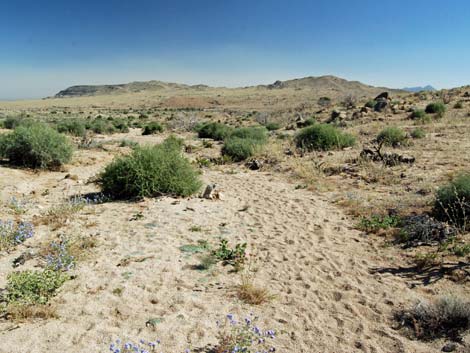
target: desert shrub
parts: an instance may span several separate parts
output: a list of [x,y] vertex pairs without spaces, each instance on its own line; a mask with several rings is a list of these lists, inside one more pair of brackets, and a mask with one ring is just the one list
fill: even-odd
[[257,142],[258,144],[262,144],[267,142],[268,137],[266,128],[262,127],[246,127],[242,128],[238,128],[232,131],[232,132],[229,137],[232,137],[252,140]]
[[5,134],[0,136],[0,156],[8,159],[10,164],[34,168],[49,169],[56,168],[71,160],[73,150],[72,146],[66,137],[50,127],[41,123],[36,123],[26,126],[19,126],[11,133]]
[[401,223],[402,227],[398,233],[396,239],[399,243],[403,243],[407,246],[431,245],[437,243],[443,243],[448,239],[456,235],[456,229],[427,215],[415,215],[404,218]]
[[318,100],[318,105],[320,105],[322,107],[329,107],[331,104],[331,98],[324,96],[326,97],[320,97]]
[[62,272],[49,270],[41,271],[29,271],[13,272],[7,276],[6,297],[8,303],[31,304],[45,304],[50,298],[54,296],[57,290],[69,277]]
[[411,132],[410,134],[413,139],[421,139],[425,137],[426,135],[425,131],[423,129],[417,128],[412,131]]
[[458,340],[463,332],[470,328],[470,302],[456,297],[448,296],[436,299],[434,302],[422,301],[418,303],[408,310],[403,310],[395,314],[395,318],[404,326],[410,328],[418,339],[429,340],[445,337],[456,340]]
[[455,109],[462,109],[463,107],[463,102],[461,101],[459,101],[455,103],[454,108]]
[[434,205],[434,213],[437,219],[449,222],[457,226],[468,230],[470,227],[470,173],[464,173],[466,174],[461,174],[456,177],[449,183],[439,188],[436,194],[436,197]]
[[268,138],[267,131],[264,127],[249,127],[245,128],[240,128],[233,130],[229,137],[225,139],[222,151],[222,155],[230,157],[234,161],[236,162],[244,160],[252,156],[266,143]]
[[405,132],[402,130],[396,127],[387,127],[380,132],[377,137],[377,141],[380,143],[384,143],[386,145],[396,147],[402,145],[407,140],[407,136]]
[[265,126],[268,131],[272,131],[279,130],[281,127],[282,126],[278,123],[270,122],[272,123],[267,123]]
[[127,121],[126,121],[123,119],[115,119],[117,120],[112,120],[112,124],[117,131],[122,133],[126,133],[129,132],[129,127]]
[[420,109],[416,109],[411,113],[410,118],[414,120],[421,120],[425,119],[426,115],[426,112],[424,110]]
[[437,114],[437,115],[441,116],[445,113],[446,109],[444,103],[438,102],[435,102],[428,104],[425,109],[425,112],[428,114]]
[[333,126],[326,124],[315,124],[315,125],[302,129],[295,137],[295,142],[298,148],[306,149],[310,151],[315,150],[326,150],[337,149],[352,146],[354,145],[355,139],[352,135],[342,132]]
[[3,125],[5,129],[14,129],[21,124],[24,119],[20,117],[8,117],[3,121]]
[[84,121],[80,119],[69,119],[67,120],[63,120],[59,122],[56,126],[57,131],[61,133],[64,133],[80,137],[85,135],[86,133],[86,127]]
[[215,122],[209,122],[211,123],[206,123],[198,127],[197,126],[198,138],[210,138],[219,141],[221,141],[228,137],[232,130],[232,128],[224,124],[219,123]]
[[366,102],[365,107],[369,108],[374,109],[377,103],[377,101],[373,100],[369,100],[371,101]]
[[95,133],[100,134],[112,134],[116,132],[117,130],[113,123],[100,117],[98,117],[89,123],[87,128]]
[[163,127],[160,123],[156,122],[150,122],[149,124],[145,125],[142,135],[148,135],[155,134],[161,132],[163,132]]
[[117,158],[110,164],[106,167],[99,180],[103,192],[111,197],[119,199],[137,197],[153,197],[165,194],[181,196],[188,196],[193,194],[199,190],[201,185],[198,175],[187,159],[182,156],[181,147],[181,141],[176,138],[169,138],[159,145],[150,147],[138,147],[134,149],[131,155]]

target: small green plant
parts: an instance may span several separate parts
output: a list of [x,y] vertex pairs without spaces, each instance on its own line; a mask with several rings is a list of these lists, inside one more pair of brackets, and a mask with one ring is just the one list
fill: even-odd
[[126,139],[124,139],[120,141],[119,144],[120,147],[129,147],[133,149],[137,147],[138,145],[138,143],[134,141]]
[[54,169],[70,161],[73,151],[72,145],[66,137],[45,124],[36,123],[25,126],[19,126],[11,133],[0,135],[0,157],[7,158],[10,164],[20,166],[44,169]]
[[387,229],[397,227],[400,223],[400,218],[397,216],[391,215],[393,216],[385,215],[373,215],[369,218],[363,217],[360,222],[358,227],[362,230],[368,232],[373,233],[378,231],[382,229]]
[[69,277],[68,275],[62,272],[49,270],[39,271],[28,271],[14,272],[8,275],[7,280],[6,293],[6,298],[9,304],[14,303],[30,305],[33,304],[46,304],[49,299],[55,295],[58,289]]
[[34,233],[33,224],[26,222],[0,221],[0,251],[4,250],[8,250],[12,248],[17,245],[22,243],[29,238],[33,237]]
[[434,266],[438,263],[437,253],[417,253],[414,257],[414,262],[417,268],[422,269],[428,268]]
[[163,127],[160,123],[156,122],[150,122],[149,124],[145,125],[145,126],[143,130],[142,135],[149,135],[159,133],[164,131]]
[[295,142],[297,147],[308,151],[317,150],[325,150],[338,149],[355,145],[355,139],[352,135],[342,132],[333,126],[326,124],[315,124],[315,125],[302,129],[295,137]]
[[470,254],[470,244],[465,244],[461,245],[455,245],[450,249],[453,254],[459,257],[464,257]]
[[369,100],[365,105],[365,107],[372,109],[374,109],[377,103],[377,101],[373,100]]
[[417,129],[412,130],[410,134],[413,139],[421,139],[425,137],[426,135],[425,131],[424,130],[420,128],[415,128]]
[[119,157],[106,167],[99,180],[103,193],[111,197],[121,199],[137,197],[153,197],[162,195],[189,196],[197,192],[200,188],[202,184],[198,175],[187,159],[183,157],[181,150],[181,140],[174,137],[169,137],[162,144],[150,147],[137,147],[130,155],[123,157]]
[[434,114],[439,118],[443,117],[444,114],[446,110],[446,107],[444,103],[438,102],[433,102],[435,103],[431,103],[426,106],[425,111],[428,114]]
[[390,146],[397,147],[404,144],[406,142],[407,138],[407,137],[406,133],[402,130],[396,127],[387,127],[380,132],[377,137],[377,142],[382,143],[385,145]]
[[236,244],[235,248],[230,248],[227,240],[223,239],[220,242],[220,243],[218,248],[214,250],[212,254],[219,260],[227,264],[230,264],[236,267],[240,267],[245,262],[246,258],[246,250],[247,244],[245,243],[240,244]]
[[470,226],[470,173],[465,173],[457,176],[449,183],[439,188],[436,194],[436,197],[434,205],[434,213],[437,219],[448,222],[464,230],[468,230]]
[[231,137],[226,139],[223,146],[222,151],[223,156],[229,157],[231,161],[237,162],[245,160],[254,155],[259,149],[260,145],[255,140],[236,137]]

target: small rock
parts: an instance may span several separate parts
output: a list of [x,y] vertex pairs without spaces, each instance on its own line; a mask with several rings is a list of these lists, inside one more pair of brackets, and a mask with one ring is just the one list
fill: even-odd
[[449,342],[445,344],[442,349],[443,352],[452,352],[456,350],[457,348],[457,344],[452,342]]

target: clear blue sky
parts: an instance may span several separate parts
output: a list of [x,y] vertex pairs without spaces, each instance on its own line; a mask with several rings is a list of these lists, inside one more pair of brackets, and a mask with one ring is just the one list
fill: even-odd
[[201,0],[194,1],[171,0],[0,0],[0,99],[43,97],[75,84],[123,83],[128,81],[157,79],[167,81],[216,85],[239,86],[271,82],[280,79],[331,74],[376,85],[396,87],[430,84],[440,88],[470,84],[470,1],[466,0]]

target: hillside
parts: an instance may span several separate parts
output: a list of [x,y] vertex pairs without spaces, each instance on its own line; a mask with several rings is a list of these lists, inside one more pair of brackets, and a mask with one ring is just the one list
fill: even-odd
[[[321,76],[319,77],[308,77],[283,81],[277,81],[272,84],[247,87],[227,89],[233,91],[254,88],[261,90],[271,90],[276,89],[281,90],[285,89],[302,90],[312,90],[318,95],[326,95],[330,94],[339,95],[345,95],[349,94],[359,96],[369,96],[380,93],[385,90],[399,92],[401,90],[392,90],[387,88],[370,86],[357,81],[350,81],[334,76]],[[145,82],[134,82],[126,84],[104,85],[84,85],[72,86],[61,91],[55,95],[55,98],[63,98],[106,95],[125,93],[133,93],[149,91],[166,91],[173,90],[191,92],[203,90],[213,90],[217,88],[201,85],[189,85],[174,83],[170,83],[159,81],[147,81]]]

